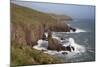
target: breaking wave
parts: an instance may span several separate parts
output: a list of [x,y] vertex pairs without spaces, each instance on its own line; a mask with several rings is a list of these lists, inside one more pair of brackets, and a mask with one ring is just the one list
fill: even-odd
[[[66,57],[64,58],[70,58],[68,59],[75,57],[77,57],[77,55],[81,55],[80,54],[85,52],[86,51],[84,46],[80,45],[75,42],[74,38],[67,38],[63,40],[61,40],[61,38],[54,35],[52,35],[52,38],[54,38],[58,40],[58,41],[62,43],[62,46],[69,46],[67,45],[73,46],[75,50],[71,50],[71,52],[66,50],[67,51],[59,51],[59,52],[55,50],[49,50],[47,49],[48,45],[48,41],[44,40],[41,39],[36,42],[39,43],[35,46],[32,47],[38,50],[45,50],[43,52],[48,54],[57,56],[62,58]],[[45,33],[46,36],[49,34]]]

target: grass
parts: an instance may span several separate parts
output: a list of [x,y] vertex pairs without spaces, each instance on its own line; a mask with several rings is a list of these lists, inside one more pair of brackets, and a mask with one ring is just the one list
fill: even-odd
[[20,43],[20,45],[14,42],[12,42],[11,53],[11,66],[20,66],[31,65],[44,64],[49,64],[60,63],[63,61],[53,56],[51,56],[42,52],[38,50],[34,49],[27,45],[21,45]]

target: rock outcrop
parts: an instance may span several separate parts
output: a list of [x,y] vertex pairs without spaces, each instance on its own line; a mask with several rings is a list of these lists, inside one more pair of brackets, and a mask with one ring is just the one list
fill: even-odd
[[58,40],[51,38],[48,40],[48,49],[50,50],[54,50],[61,51],[61,45]]
[[56,39],[50,38],[48,41],[48,48],[46,49],[52,50],[63,51],[61,50],[66,51],[70,51],[70,52],[75,50],[74,47],[70,46],[66,46],[66,47],[62,45],[64,44],[62,44]]
[[[73,50],[74,51],[75,50],[74,47],[70,45],[65,47],[66,46],[62,46],[64,45],[60,43],[62,42],[60,42],[56,39],[52,38],[52,32],[49,31],[48,34],[48,48],[46,49],[53,50],[61,51],[64,50],[65,51],[66,50],[71,52]],[[61,39],[63,39],[62,37]]]
[[71,31],[72,30],[74,33],[76,30],[76,29],[71,27],[69,27]]

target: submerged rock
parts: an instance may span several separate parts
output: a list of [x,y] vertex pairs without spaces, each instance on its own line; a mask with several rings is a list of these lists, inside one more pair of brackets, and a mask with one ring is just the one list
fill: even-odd
[[62,52],[63,55],[69,54],[66,52]]
[[70,31],[71,29],[74,33],[76,30],[76,29],[71,27],[70,26]]
[[71,47],[74,52],[75,48],[72,46],[73,47]]
[[62,38],[61,36],[61,40],[64,40],[63,36]]

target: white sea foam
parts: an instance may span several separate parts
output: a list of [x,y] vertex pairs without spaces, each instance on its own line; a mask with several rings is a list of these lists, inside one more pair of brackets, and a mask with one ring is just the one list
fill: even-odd
[[[71,32],[57,32],[59,33],[66,33],[68,34],[73,33],[77,33],[86,32],[88,32],[82,29],[76,28],[76,31],[75,32],[71,30],[69,31]],[[56,34],[54,31],[53,34],[54,38],[56,35],[57,31]]]
[[[71,47],[71,52],[66,50],[67,51],[62,51],[64,50],[57,52],[59,51],[53,50],[49,50],[47,49],[48,45],[48,41],[44,40],[41,39],[37,41],[38,44],[37,45],[32,48],[34,48],[38,50],[46,50],[42,52],[52,55],[54,55],[62,57],[72,58],[86,51],[84,46],[77,44],[73,38],[68,38],[61,40],[61,38],[56,36],[56,33],[53,33],[52,36],[52,38],[54,38],[58,40],[60,44],[61,42],[62,46],[65,46],[66,47],[70,45],[70,46],[74,47],[74,51]],[[85,31],[77,29],[78,31],[75,32],[85,32]],[[45,33],[46,37],[48,37],[48,33]],[[66,54],[63,54],[64,53]]]
[[48,33],[47,32],[44,33],[47,39],[48,36]]
[[[63,44],[63,46],[67,47],[67,46],[71,45],[70,46],[74,47],[74,51],[71,47],[71,52],[66,50],[67,51],[59,51],[59,52],[55,50],[49,50],[47,49],[48,45],[48,41],[42,40],[41,39],[37,41],[38,44],[37,45],[32,48],[34,48],[38,50],[46,50],[43,52],[51,55],[56,55],[61,57],[72,58],[70,57],[75,57],[75,55],[77,55],[78,53],[78,55],[86,51],[84,46],[77,44],[73,38],[72,38],[61,40],[62,39],[56,36],[57,35],[52,35],[52,38],[54,38],[58,40],[59,42]],[[65,54],[62,53],[65,52]]]
[[[77,30],[75,32],[71,30],[69,30],[71,31],[66,33],[75,33],[86,32],[85,30],[78,28],[74,28]],[[72,26],[70,24],[66,24],[70,27]],[[76,21],[78,20],[73,20]]]
[[52,54],[50,55],[55,54],[62,54],[62,52],[67,52],[69,54],[66,54],[70,56],[71,55],[72,56],[78,53],[82,53],[85,52],[85,47],[84,47],[80,45],[79,45],[76,43],[75,42],[73,38],[69,38],[69,43],[65,43],[64,46],[68,46],[70,44],[71,47],[72,45],[75,49],[75,50],[70,52],[68,51],[58,51],[60,52],[50,50],[44,53]]
[[70,32],[65,32],[67,33],[77,33],[86,32],[88,32],[82,29],[76,28],[76,30],[77,31],[73,32],[71,29]]
[[78,33],[82,32],[86,32],[86,31],[82,29],[76,28],[76,31],[74,32]]
[[75,52],[85,52],[85,48],[83,46],[76,43],[73,38],[69,38],[69,42],[71,43],[71,47],[72,45],[75,49]]
[[84,46],[77,44],[73,38],[69,38],[69,39],[62,40],[58,37],[57,37],[55,33],[52,37],[56,39],[62,43],[63,43],[63,46],[68,47],[66,46],[70,46],[69,45],[74,47],[75,49],[74,53],[75,52],[77,53],[80,52],[85,52],[85,50]]
[[38,44],[32,47],[38,50],[47,50],[48,45],[48,41],[42,40],[38,40],[37,42]]
[[59,41],[61,41],[61,39],[54,34],[53,36],[52,34],[52,38],[57,39]]
[[43,53],[46,53],[52,55],[54,55],[58,53],[56,50],[48,50]]

